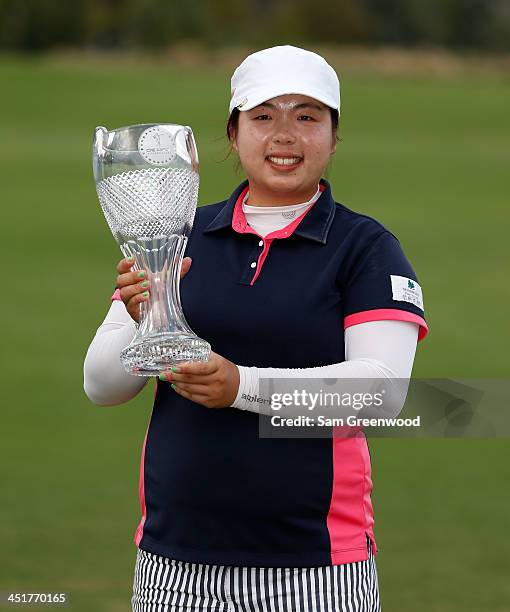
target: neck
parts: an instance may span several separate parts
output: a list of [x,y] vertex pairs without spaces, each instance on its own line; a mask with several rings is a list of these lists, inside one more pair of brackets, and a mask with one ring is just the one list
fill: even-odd
[[314,186],[300,191],[295,191],[287,193],[275,192],[268,191],[261,189],[255,184],[251,182],[249,184],[249,194],[246,203],[251,206],[259,206],[263,207],[293,205],[306,202],[312,198],[317,191],[318,183]]

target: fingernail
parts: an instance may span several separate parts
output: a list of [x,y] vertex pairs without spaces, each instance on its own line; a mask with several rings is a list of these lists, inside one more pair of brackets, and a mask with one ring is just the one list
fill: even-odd
[[135,257],[132,256],[125,258],[128,259],[126,260],[130,262],[134,261],[134,258]]
[[147,291],[143,292],[142,295],[143,297],[147,297],[149,296],[149,292]]
[[172,383],[171,386],[174,390],[176,389],[176,385]]
[[177,366],[175,366],[171,368],[172,372],[177,373],[179,372],[179,367]]
[[143,281],[141,284],[142,287],[147,287],[149,284],[149,282],[147,281]]
[[159,377],[160,380],[164,381],[166,380],[164,374],[160,374]]
[[143,270],[139,272],[138,275],[139,278],[144,278],[145,276],[145,270],[144,272]]

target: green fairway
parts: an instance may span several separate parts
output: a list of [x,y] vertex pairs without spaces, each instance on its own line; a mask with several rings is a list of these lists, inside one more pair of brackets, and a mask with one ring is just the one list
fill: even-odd
[[[228,149],[225,134],[231,74],[219,69],[182,69],[139,65],[61,64],[14,58],[0,59],[1,109],[2,232],[7,259],[4,263],[3,398],[2,450],[3,460],[0,591],[70,592],[71,609],[82,612],[124,612],[129,609],[136,549],[132,539],[139,520],[138,481],[141,447],[152,408],[153,382],[137,399],[118,407],[98,407],[89,402],[82,389],[82,365],[87,347],[108,309],[120,253],[107,226],[96,197],[91,168],[91,139],[96,124],[111,128],[144,122],[175,122],[193,126],[201,163],[200,204],[224,200],[244,177],[234,172],[234,156],[222,161]],[[342,73],[342,66],[335,65],[342,82],[341,138],[329,176],[336,201],[379,220],[398,237],[420,280],[430,335],[418,346],[413,374],[417,377],[509,378],[508,347],[508,230],[510,223],[508,190],[510,81],[482,79],[447,80],[387,78]],[[373,467],[375,532],[380,551],[377,557],[383,612],[505,612],[510,608],[506,526],[510,512],[507,469],[510,455],[508,440],[417,440],[373,439],[369,441]]]

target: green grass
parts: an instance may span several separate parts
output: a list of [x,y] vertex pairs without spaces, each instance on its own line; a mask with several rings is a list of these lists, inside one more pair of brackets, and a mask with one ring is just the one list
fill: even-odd
[[[61,65],[12,57],[0,60],[1,101],[2,237],[4,242],[3,415],[2,440],[3,456],[0,589],[69,591],[73,611],[117,612],[128,610],[136,549],[132,540],[139,518],[138,475],[141,447],[152,404],[152,384],[132,403],[105,409],[90,404],[82,390],[82,365],[87,346],[107,310],[119,254],[97,203],[91,168],[91,143],[94,126],[102,124],[110,128],[141,122],[170,121],[193,126],[201,160],[201,204],[224,199],[243,177],[233,172],[233,158],[221,161],[227,149],[224,134],[230,75],[220,71],[139,66]],[[508,378],[508,172],[510,157],[508,126],[509,84],[502,81],[390,79],[349,75],[342,79],[342,138],[330,175],[336,199],[351,208],[376,217],[398,236],[422,284],[429,336],[418,348],[414,370],[415,377]],[[377,558],[384,611],[391,612],[507,611],[510,598],[505,525],[510,509],[506,467],[509,457],[507,440],[372,440],[370,444],[373,465],[376,536],[381,550]]]

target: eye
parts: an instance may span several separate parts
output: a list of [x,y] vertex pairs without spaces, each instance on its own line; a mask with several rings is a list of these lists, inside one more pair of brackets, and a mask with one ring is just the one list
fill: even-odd
[[312,116],[306,115],[300,115],[299,118],[301,120],[309,121],[313,121],[315,120]]
[[266,114],[263,114],[256,116],[252,119],[257,120],[265,120],[270,119],[270,116]]

